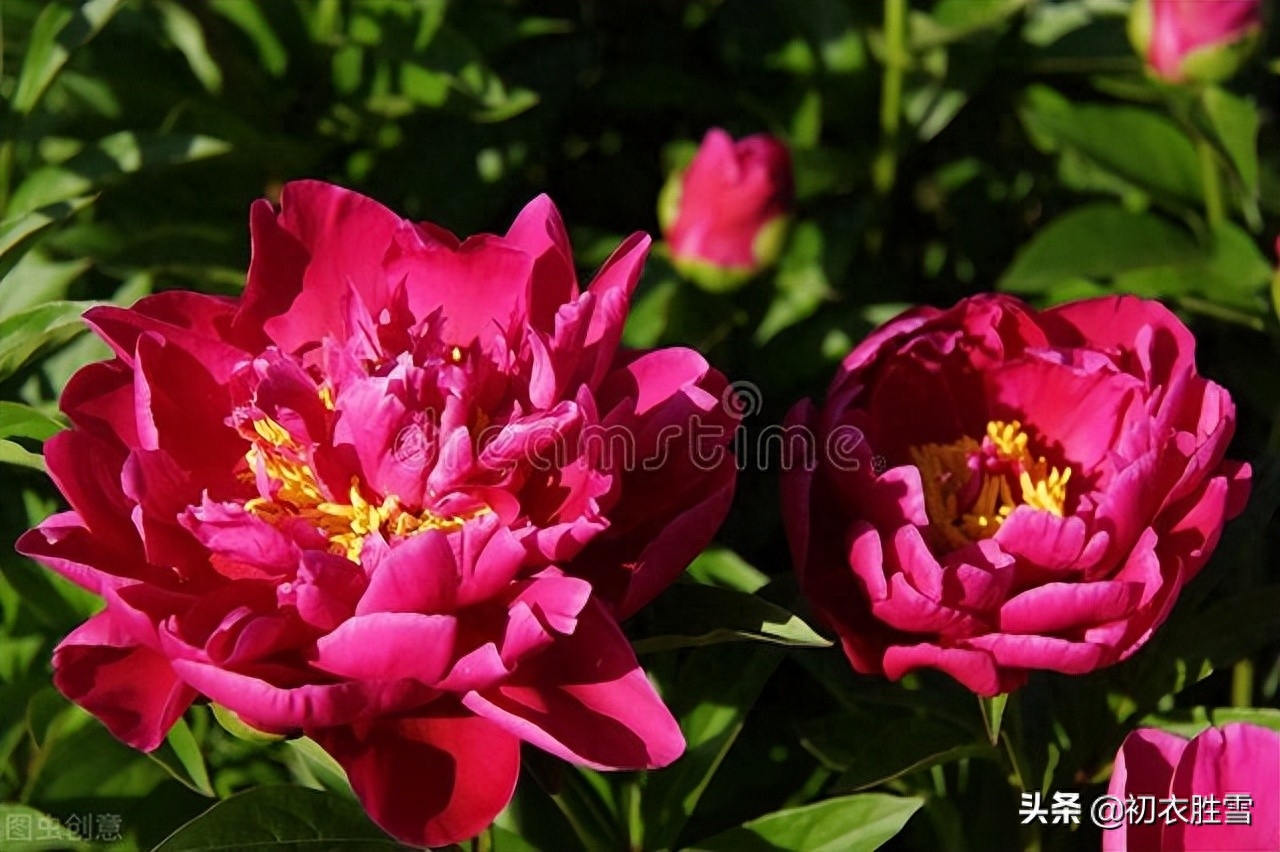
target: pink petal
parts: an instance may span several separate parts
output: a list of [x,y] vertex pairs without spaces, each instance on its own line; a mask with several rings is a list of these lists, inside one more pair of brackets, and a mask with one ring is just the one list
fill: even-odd
[[612,362],[622,335],[631,296],[638,282],[651,241],[647,234],[637,233],[627,238],[607,259],[588,289],[594,300],[594,305],[581,347],[579,358],[579,367],[575,379],[593,388],[597,386]]
[[[299,181],[286,184],[282,191],[278,222],[310,256],[301,290],[288,309],[267,320],[263,326],[268,335],[290,354],[308,345],[319,343],[327,333],[345,338],[346,323],[343,307],[352,287],[376,313],[388,302],[389,280],[382,264],[396,231],[406,225],[395,214],[373,200],[340,187],[316,181]],[[291,247],[288,258],[279,260],[289,284],[301,255]],[[267,252],[277,247],[280,241],[273,241]],[[271,311],[280,306],[272,300]]]
[[936,668],[950,675],[971,691],[981,696],[991,697],[1010,690],[1016,686],[1017,680],[1012,676],[999,670],[991,655],[982,651],[959,648],[945,648],[926,643],[912,645],[894,645],[885,650],[883,658],[883,669],[886,676],[893,680],[899,679],[909,672],[919,668]]
[[599,604],[592,603],[583,611],[574,635],[560,640],[536,658],[528,671],[523,668],[517,672],[518,681],[463,697],[464,705],[516,736],[565,759],[594,768],[632,769],[653,768],[668,765],[684,751],[684,740],[678,727],[638,665],[627,640]]
[[1070,631],[1088,625],[1120,619],[1130,615],[1141,599],[1143,590],[1141,584],[1110,581],[1100,581],[1091,583],[1069,582],[1049,583],[1027,590],[1009,600],[999,609],[1000,630],[1007,633],[1042,634]]
[[1200,824],[1178,821],[1164,828],[1164,848],[1221,852],[1270,852],[1280,848],[1280,741],[1280,733],[1251,724],[1237,723],[1205,730],[1187,745],[1173,774],[1171,794],[1188,799],[1193,795],[1222,797],[1233,792],[1251,796],[1250,825]]
[[329,726],[349,724],[359,719],[370,719],[405,711],[421,705],[437,695],[432,689],[412,680],[345,682],[329,684],[307,684],[295,687],[279,687],[253,676],[232,672],[198,660],[180,658],[181,650],[165,644],[173,668],[183,680],[214,701],[231,709],[254,727],[261,730],[284,733],[301,729],[305,726]]
[[547,332],[554,331],[555,312],[577,294],[576,273],[568,238],[562,218],[548,195],[542,194],[525,206],[505,235],[505,239],[523,250],[534,259],[529,299],[530,322],[533,327]]
[[382,612],[353,617],[341,624],[330,634],[319,639],[316,644],[318,655],[313,665],[329,673],[360,680],[389,680],[411,678],[432,686],[443,676],[454,656],[458,627],[457,618],[445,615],[424,615],[413,613]]
[[[1128,735],[1117,755],[1107,794],[1125,801],[1128,796],[1152,796],[1157,802],[1168,797],[1175,768],[1188,743],[1185,739],[1157,729],[1140,729]],[[1142,852],[1161,849],[1160,836],[1162,827],[1158,822],[1136,821],[1115,829],[1104,830],[1102,844],[1103,852]]]

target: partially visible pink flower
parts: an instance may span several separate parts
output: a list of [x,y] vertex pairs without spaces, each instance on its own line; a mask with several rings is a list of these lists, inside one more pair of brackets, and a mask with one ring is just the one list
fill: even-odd
[[695,157],[685,170],[673,174],[664,188],[659,211],[663,230],[676,268],[707,289],[722,290],[738,286],[778,259],[794,202],[794,181],[789,151],[780,140],[765,134],[752,135],[735,142],[724,130],[708,130]]
[[[709,451],[727,442],[737,418],[720,403],[726,380],[690,349],[622,352],[617,345],[649,241],[639,233],[624,242],[585,291],[579,288],[563,223],[546,196],[529,203],[505,236],[481,235],[462,241],[435,225],[405,221],[373,201],[333,185],[304,181],[284,186],[280,210],[260,201],[251,210],[252,258],[244,297],[236,300],[182,292],[159,293],[128,309],[100,307],[86,316],[117,357],[79,370],[63,393],[62,406],[74,427],[45,444],[49,472],[71,506],[21,537],[19,550],[107,600],[104,610],[63,640],[54,654],[55,684],[126,743],[153,750],[193,700],[203,694],[265,732],[306,732],[338,759],[374,820],[414,845],[444,845],[475,835],[507,804],[516,782],[522,740],[581,765],[603,768],[657,768],[683,752],[682,734],[647,680],[617,623],[669,584],[709,540],[727,510],[736,476],[731,455]],[[689,445],[695,420],[720,433],[696,453]]]
[[1234,430],[1235,410],[1227,391],[1196,373],[1192,333],[1160,303],[1129,297],[1098,298],[1038,311],[1010,296],[980,294],[944,311],[928,307],[910,310],[874,332],[844,360],[820,409],[807,400],[793,408],[787,425],[814,437],[817,465],[794,464],[783,473],[783,513],[800,583],[818,614],[836,631],[855,670],[898,678],[922,666],[946,671],[975,693],[988,696],[1018,688],[1033,669],[1080,674],[1123,660],[1147,641],[1214,550],[1226,520],[1242,511],[1249,490],[1250,468],[1225,457]]
[[[1157,803],[1180,799],[1183,818],[1136,820],[1103,832],[1103,852],[1274,852],[1280,848],[1280,733],[1251,724],[1234,723],[1218,728],[1209,728],[1190,740],[1156,729],[1140,729],[1130,734],[1118,752],[1107,794],[1126,802],[1129,798],[1150,797]],[[1200,820],[1192,820],[1189,813],[1193,796],[1200,802]],[[1203,804],[1214,803],[1207,811]]]
[[1130,19],[1130,37],[1153,73],[1170,82],[1196,81],[1209,82],[1225,79],[1235,72],[1261,29],[1261,0],[1136,0]]

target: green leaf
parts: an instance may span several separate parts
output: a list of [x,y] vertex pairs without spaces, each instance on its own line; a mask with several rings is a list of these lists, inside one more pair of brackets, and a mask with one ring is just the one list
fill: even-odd
[[10,110],[19,115],[29,114],[75,50],[93,38],[111,18],[122,4],[122,0],[91,0],[75,8],[55,2],[46,6],[37,19],[27,39],[27,50],[15,90],[9,106]]
[[783,657],[781,649],[753,644],[704,648],[694,651],[683,664],[673,688],[665,697],[679,723],[687,744],[686,753],[672,765],[648,776],[641,800],[645,848],[661,849],[673,846],[717,769],[741,730],[747,714]]
[[0,289],[0,319],[46,302],[65,299],[70,285],[92,266],[92,261],[86,257],[63,262],[51,260],[37,248],[24,255],[5,277]]
[[820,225],[812,221],[803,221],[796,225],[792,232],[775,278],[775,295],[755,334],[757,344],[763,344],[784,329],[811,316],[832,292],[824,266],[826,251],[826,238]]
[[701,553],[687,569],[687,573],[701,584],[720,587],[750,594],[755,592],[769,583],[769,577],[748,563],[730,549],[721,547],[709,547]]
[[[627,317],[623,339],[625,345],[635,348],[650,348],[657,345],[666,329],[679,288],[679,280],[671,274],[639,292]],[[654,261],[650,261],[650,268],[656,265]]]
[[190,10],[171,0],[164,0],[155,4],[161,15],[165,32],[175,47],[184,55],[192,72],[208,92],[216,94],[221,90],[222,76],[220,69],[210,54],[198,19]]
[[1198,257],[1172,266],[1159,266],[1128,271],[1115,276],[1114,283],[1117,290],[1149,297],[1161,297],[1191,293],[1199,293],[1215,302],[1252,310],[1258,307],[1257,294],[1265,288],[1274,270],[1250,235],[1229,221],[1217,224],[1212,234],[1210,244]]
[[1257,194],[1259,185],[1258,136],[1261,121],[1258,110],[1252,103],[1215,86],[1208,86],[1201,93],[1201,101],[1217,141],[1226,152],[1237,174],[1250,194]]
[[29,806],[13,803],[0,803],[0,840],[4,841],[4,852],[76,852],[93,849],[91,845],[74,832],[63,826],[57,819]]
[[340,764],[317,743],[308,736],[287,740],[289,763],[300,781],[311,787],[353,798],[354,794],[347,776]]
[[622,848],[621,825],[614,810],[588,776],[591,771],[566,764],[541,751],[532,751],[525,754],[522,760],[525,769],[554,802],[586,849],[605,849]]
[[43,233],[88,206],[93,198],[78,198],[64,201],[36,210],[8,218],[0,224],[0,288],[7,290],[13,285],[8,279],[8,274],[31,248]]
[[831,769],[843,772],[834,788],[841,791],[854,791],[874,786],[912,772],[966,757],[977,756],[997,760],[996,750],[984,743],[974,741],[966,731],[942,720],[924,716],[864,712],[843,712],[818,718],[800,725],[801,744]]
[[1199,160],[1194,145],[1176,124],[1159,113],[1137,107],[1073,103],[1052,90],[1041,86],[1033,86],[1028,91],[1021,114],[1030,134],[1054,148],[1069,147],[1120,177],[1161,194],[1186,201],[1199,201],[1202,197]]
[[999,288],[1020,293],[1036,293],[1060,282],[1081,278],[1106,278],[1142,268],[1180,265],[1200,261],[1203,255],[1187,232],[1155,215],[1131,212],[1118,205],[1102,203],[1077,208],[1055,219],[1042,229],[1023,247],[999,282]]
[[406,849],[371,822],[356,802],[340,796],[290,786],[268,786],[253,789],[222,801],[166,838],[152,852],[208,852],[213,849],[224,850],[260,848],[288,852],[323,849],[347,852],[383,852]]
[[201,749],[190,728],[184,719],[179,719],[168,734],[164,743],[157,749],[148,755],[165,769],[168,773],[185,786],[194,791],[208,797],[215,796]]
[[30,451],[15,442],[5,439],[0,439],[0,464],[7,464],[22,467],[42,472],[46,472],[42,455]]
[[979,701],[985,727],[988,735],[989,741],[992,746],[998,745],[1005,710],[1009,697],[1008,693],[1002,693],[991,698],[979,697]]
[[55,735],[46,734],[47,741],[31,773],[29,801],[43,805],[87,799],[112,798],[139,798],[148,794],[166,779],[166,773],[151,759],[117,740],[99,723],[78,707],[71,707],[66,711],[72,719],[85,718],[84,723],[59,729]]
[[64,424],[56,419],[23,404],[7,401],[0,401],[0,437],[21,437],[43,441],[65,428]]
[[28,210],[84,194],[115,176],[218,156],[230,150],[231,146],[223,141],[209,136],[185,134],[159,134],[124,131],[105,137],[61,165],[44,167],[31,173],[15,191],[9,205],[10,211]]
[[281,77],[286,70],[288,63],[288,52],[274,31],[259,5],[255,3],[247,3],[242,0],[207,0],[210,9],[226,18],[242,30],[253,42],[263,66],[273,77]]
[[924,803],[923,799],[879,794],[861,794],[832,799],[807,806],[780,811],[749,822],[690,847],[691,852],[773,852],[784,849],[811,852],[873,852],[899,833],[911,817]]
[[832,643],[817,633],[795,614],[755,595],[717,586],[676,583],[651,603],[637,620],[646,635],[633,643],[637,654],[641,654],[734,641],[749,640],[796,647],[828,647]]
[[26,310],[0,321],[0,380],[8,378],[19,370],[37,354],[65,343],[86,329],[81,319],[82,313],[97,303],[79,302],[51,302]]
[[219,704],[211,702],[210,706],[215,719],[223,729],[239,739],[260,744],[272,743],[282,741],[285,736],[261,731],[247,724],[233,711]]
[[1232,707],[1211,708],[1196,706],[1147,716],[1139,723],[1144,727],[1156,727],[1189,738],[1193,737],[1210,727],[1219,727],[1232,723],[1248,723],[1280,732],[1280,709],[1272,708]]
[[911,52],[918,53],[968,38],[982,31],[1002,27],[1019,11],[1030,4],[1028,0],[985,0],[981,3],[970,0],[937,0],[929,14],[919,13],[912,15],[909,42]]

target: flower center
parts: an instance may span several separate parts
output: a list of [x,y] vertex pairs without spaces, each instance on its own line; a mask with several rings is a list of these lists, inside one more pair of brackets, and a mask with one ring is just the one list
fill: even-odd
[[927,444],[910,448],[912,461],[920,471],[926,508],[935,545],[945,549],[953,549],[992,536],[1017,506],[1025,505],[1063,517],[1072,469],[1050,467],[1044,457],[1033,457],[1028,448],[1028,437],[1018,421],[990,421],[981,443],[967,436],[949,444]]
[[359,564],[364,538],[374,533],[403,537],[428,530],[452,530],[462,527],[466,522],[492,511],[486,506],[458,515],[443,515],[424,509],[416,513],[406,510],[395,495],[387,495],[378,505],[365,498],[358,477],[352,477],[346,503],[332,502],[326,498],[310,465],[305,461],[300,447],[280,424],[269,417],[252,421],[257,436],[245,457],[250,468],[246,478],[260,482],[264,476],[271,497],[255,497],[244,504],[245,510],[277,526],[300,518],[328,537],[330,551]]

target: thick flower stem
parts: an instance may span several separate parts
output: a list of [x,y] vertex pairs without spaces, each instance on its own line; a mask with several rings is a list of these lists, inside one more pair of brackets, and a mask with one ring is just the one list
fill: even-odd
[[1234,665],[1232,673],[1231,702],[1232,707],[1251,707],[1253,702],[1254,668],[1252,660],[1246,658],[1239,661]]
[[1202,136],[1198,136],[1196,143],[1199,159],[1205,206],[1206,217],[1211,228],[1215,229],[1225,221],[1225,209],[1215,151],[1211,143]]
[[880,114],[880,121],[882,133],[881,146],[873,166],[873,182],[877,192],[885,196],[892,188],[896,180],[898,135],[902,108],[903,80],[908,58],[906,39],[908,0],[885,0],[884,11],[884,68]]

